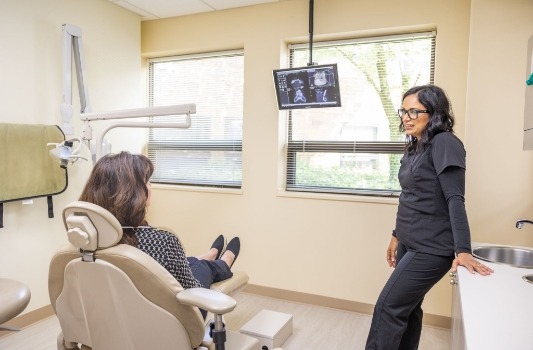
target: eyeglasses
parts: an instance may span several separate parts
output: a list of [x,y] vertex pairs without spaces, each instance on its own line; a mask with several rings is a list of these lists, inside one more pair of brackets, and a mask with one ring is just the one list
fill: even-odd
[[407,110],[403,108],[399,108],[397,112],[400,119],[402,119],[405,114],[407,113],[410,119],[413,120],[418,118],[419,113],[429,113],[429,111],[427,110],[411,109]]

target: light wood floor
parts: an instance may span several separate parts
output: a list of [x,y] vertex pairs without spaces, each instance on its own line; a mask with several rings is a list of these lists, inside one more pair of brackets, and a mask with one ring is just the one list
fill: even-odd
[[[282,346],[284,350],[323,350],[338,349],[355,350],[364,349],[365,343],[371,320],[370,316],[334,309],[292,302],[246,293],[240,293],[234,297],[237,301],[237,307],[233,312],[225,316],[225,321],[228,329],[238,332],[240,328],[261,310],[264,309],[286,313],[293,315],[293,333]],[[55,316],[0,339],[0,350],[56,350],[56,338],[60,331],[59,322]],[[431,327],[424,327],[419,350],[450,350],[450,330]]]

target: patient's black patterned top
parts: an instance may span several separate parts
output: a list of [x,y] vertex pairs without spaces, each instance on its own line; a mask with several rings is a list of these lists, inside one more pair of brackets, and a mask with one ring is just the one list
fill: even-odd
[[167,231],[157,229],[149,226],[134,228],[134,232],[138,238],[138,248],[152,257],[160,264],[164,267],[176,278],[183,288],[187,289],[191,288],[202,287],[199,281],[193,275],[186,256],[183,246],[177,237],[173,234]]

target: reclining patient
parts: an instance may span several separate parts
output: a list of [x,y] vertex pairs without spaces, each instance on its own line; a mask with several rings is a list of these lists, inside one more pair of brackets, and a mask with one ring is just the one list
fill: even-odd
[[[214,241],[210,250],[200,256],[192,257],[186,257],[184,249],[179,239],[173,233],[149,226],[145,218],[151,197],[151,185],[149,181],[154,169],[151,161],[145,155],[122,152],[104,156],[95,165],[79,199],[79,200],[92,203],[104,208],[113,214],[123,227],[123,237],[119,243],[135,246],[152,257],[172,274],[185,289],[199,287],[210,288],[211,284],[231,278],[233,274],[230,269],[238,255],[240,250],[240,241],[238,237],[234,237],[227,245],[224,251],[225,238],[221,235]],[[205,319],[207,312],[201,310]]]

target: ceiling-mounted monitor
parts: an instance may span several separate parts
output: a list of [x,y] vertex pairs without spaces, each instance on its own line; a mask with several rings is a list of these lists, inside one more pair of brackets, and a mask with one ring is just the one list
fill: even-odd
[[279,69],[273,71],[276,92],[277,96],[278,106],[279,110],[292,109],[333,107],[341,107],[341,102],[337,66],[336,64],[327,64],[325,65],[317,65],[297,68]]

